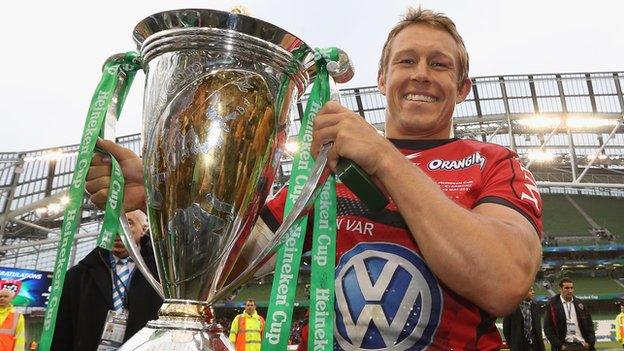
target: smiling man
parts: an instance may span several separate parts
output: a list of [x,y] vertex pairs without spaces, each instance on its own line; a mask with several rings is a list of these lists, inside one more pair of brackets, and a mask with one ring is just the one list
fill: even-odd
[[[514,152],[498,145],[453,138],[452,114],[456,105],[465,99],[471,88],[471,82],[468,78],[468,55],[463,41],[449,17],[427,10],[411,9],[389,34],[383,49],[378,72],[378,88],[387,100],[385,136],[352,111],[334,102],[327,103],[315,118],[313,151],[332,140],[328,162],[334,171],[339,157],[349,158],[361,166],[385,191],[392,201],[381,213],[372,213],[342,184],[337,184],[338,214],[336,281],[336,314],[334,331],[337,350],[419,350],[423,349],[494,350],[501,346],[501,338],[494,324],[496,316],[506,315],[515,308],[531,285],[540,263],[541,202],[533,176],[522,166]],[[262,215],[269,224],[281,218],[285,195],[284,191],[269,203],[269,212]],[[369,229],[366,234],[339,223],[358,222]]]

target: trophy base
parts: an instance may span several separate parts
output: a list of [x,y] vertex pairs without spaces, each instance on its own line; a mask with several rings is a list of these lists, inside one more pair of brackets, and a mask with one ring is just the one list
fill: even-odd
[[167,350],[186,351],[235,351],[235,347],[223,333],[221,327],[216,324],[204,324],[203,327],[195,328],[195,326],[180,324],[172,325],[169,320],[167,326],[164,326],[160,319],[156,321],[150,321],[147,326],[142,329],[126,342],[119,350],[122,351],[163,351]]
[[158,319],[148,322],[147,326],[131,337],[118,351],[169,351],[173,350],[180,351],[235,351],[235,347],[223,332],[223,328],[217,323],[213,323],[213,317],[211,309],[200,302],[185,300],[166,300],[161,308]]

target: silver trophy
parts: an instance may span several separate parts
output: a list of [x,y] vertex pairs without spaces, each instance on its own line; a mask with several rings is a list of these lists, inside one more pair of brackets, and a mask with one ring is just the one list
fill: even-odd
[[[143,160],[149,222],[160,284],[149,273],[135,245],[123,234],[124,242],[143,273],[165,299],[157,321],[152,321],[125,344],[120,350],[233,350],[233,346],[213,319],[211,305],[248,280],[275,252],[291,224],[303,213],[326,174],[324,154],[320,155],[311,179],[282,227],[274,234],[256,222],[274,179],[288,131],[289,112],[316,72],[312,50],[297,37],[269,23],[247,16],[212,10],[187,9],[163,12],[147,17],[134,28],[134,40],[139,48],[142,67],[146,74],[143,119]],[[335,76],[351,76],[333,69]],[[122,217],[122,226],[127,230],[127,222]]]

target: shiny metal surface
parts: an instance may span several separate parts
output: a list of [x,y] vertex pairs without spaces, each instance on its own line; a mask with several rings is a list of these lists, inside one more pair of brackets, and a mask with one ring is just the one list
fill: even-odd
[[161,317],[157,320],[148,322],[147,326],[139,331],[121,347],[119,351],[168,351],[172,350],[205,351],[227,351],[234,350],[234,346],[223,333],[223,328],[218,324],[206,322],[201,316],[212,318],[212,312],[204,313],[204,307],[200,304],[186,301],[177,301],[173,304],[165,304],[159,313]]
[[329,61],[327,64],[328,73],[331,75],[335,83],[345,83],[351,80],[355,73],[354,69],[353,64],[346,52],[338,48],[337,48],[339,60],[337,61]]
[[[165,302],[159,313],[159,318],[129,341],[138,350],[178,349],[203,350],[232,349],[222,339],[218,326],[211,323],[210,305],[224,286],[244,247],[272,185],[288,130],[288,113],[307,86],[313,54],[302,41],[273,25],[250,17],[211,10],[175,10],[152,15],[137,25],[133,36],[141,51],[141,60],[146,76],[143,118],[143,159],[148,215],[154,252]],[[186,341],[175,344],[183,333]]]
[[148,197],[148,207],[154,247],[158,261],[165,298],[205,301],[213,293],[221,278],[229,272],[225,264],[232,255],[236,256],[235,244],[246,236],[240,230],[255,221],[259,209],[267,195],[275,173],[271,160],[279,151],[280,140],[286,137],[278,135],[278,127],[286,125],[287,119],[274,113],[273,98],[277,92],[271,91],[263,76],[249,71],[219,69],[191,82],[167,104],[167,108],[154,125],[146,124],[144,164]]
[[[301,40],[270,24],[245,16],[207,10],[179,10],[150,16],[135,28],[135,39],[141,46],[141,55],[147,74],[144,105],[144,167],[151,232],[165,298],[212,302],[211,297],[226,279],[269,191],[286,136],[289,110],[308,82],[305,64],[311,54]],[[189,28],[188,24],[225,27]],[[285,47],[300,51],[293,56]],[[258,33],[258,37],[252,37],[246,33]]]
[[254,257],[247,262],[245,269],[230,280],[225,288],[219,290],[214,299],[223,299],[227,294],[227,292],[232,290],[246,282],[254,278],[255,272],[274,256],[281,245],[288,239],[290,229],[302,219],[309,212],[327,179],[330,173],[330,169],[327,165],[327,156],[331,144],[327,144],[322,147],[317,156],[314,167],[311,171],[308,179],[294,203],[291,209],[271,238],[259,249],[254,253]]

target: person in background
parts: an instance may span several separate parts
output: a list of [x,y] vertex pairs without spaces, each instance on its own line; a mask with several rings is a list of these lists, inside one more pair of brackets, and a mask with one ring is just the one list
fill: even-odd
[[[118,235],[111,251],[97,247],[75,266],[68,270],[58,311],[56,327],[50,350],[69,351],[95,350],[106,345],[123,343],[146,325],[148,321],[157,318],[157,313],[162,303],[160,295],[152,288],[131,259]],[[126,213],[134,241],[141,249],[141,254],[152,273],[157,272],[149,238],[146,234],[148,226],[146,214],[139,210]],[[118,335],[123,336],[122,340]]]
[[265,323],[264,318],[257,313],[255,300],[249,298],[245,303],[245,308],[243,312],[235,317],[231,325],[229,337],[230,341],[234,344],[237,351],[258,351],[261,347],[261,339],[264,332],[264,327]]
[[0,351],[25,351],[25,321],[23,315],[19,312],[15,310],[12,304],[15,294],[13,291],[2,289],[0,292]]
[[525,298],[514,312],[503,319],[503,332],[507,343],[511,351],[545,351],[542,332],[540,306],[533,301],[535,291],[531,286]]
[[624,302],[620,302],[620,313],[616,316],[615,320],[615,324],[616,340],[620,343],[621,343],[624,349]]
[[586,350],[595,350],[595,340],[596,342],[594,327],[591,315],[586,306],[582,301],[574,296],[574,282],[569,278],[565,277],[559,282],[560,292],[549,300],[545,313],[544,326],[544,332],[551,344],[551,349],[554,351],[565,350],[569,351]]

